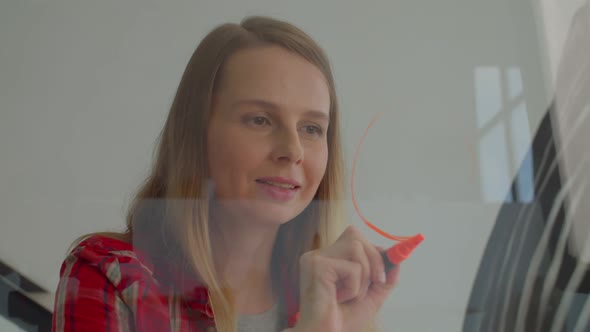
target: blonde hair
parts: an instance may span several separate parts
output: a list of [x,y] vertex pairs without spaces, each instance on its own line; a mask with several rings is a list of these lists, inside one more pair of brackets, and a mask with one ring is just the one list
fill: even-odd
[[[181,266],[197,276],[208,289],[217,329],[221,331],[236,331],[236,316],[230,293],[216,270],[212,254],[209,224],[209,211],[210,197],[207,152],[207,133],[211,110],[211,102],[224,65],[230,56],[242,49],[275,45],[282,47],[304,58],[319,69],[325,77],[330,93],[330,122],[327,136],[329,156],[326,171],[312,203],[296,218],[280,227],[273,254],[273,281],[283,272],[293,277],[289,285],[279,285],[294,288],[293,296],[298,296],[299,258],[304,252],[331,244],[344,227],[344,213],[341,205],[344,192],[344,166],[339,124],[339,115],[334,80],[328,59],[321,47],[304,32],[291,24],[270,18],[257,16],[245,18],[240,24],[223,24],[212,30],[200,43],[191,57],[184,72],[163,129],[160,135],[152,170],[138,191],[128,211],[126,232],[121,234],[108,234],[162,255],[176,254],[181,260]],[[279,261],[284,271],[278,271]]]

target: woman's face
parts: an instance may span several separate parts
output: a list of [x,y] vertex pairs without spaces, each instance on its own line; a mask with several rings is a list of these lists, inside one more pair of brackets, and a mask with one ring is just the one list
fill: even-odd
[[272,46],[242,50],[230,57],[225,65],[220,83],[214,98],[208,136],[208,159],[217,204],[223,209],[222,214],[248,222],[279,225],[290,220],[303,211],[313,198],[325,173],[328,156],[327,133],[329,122],[330,96],[326,81],[320,70],[303,58],[278,46]]

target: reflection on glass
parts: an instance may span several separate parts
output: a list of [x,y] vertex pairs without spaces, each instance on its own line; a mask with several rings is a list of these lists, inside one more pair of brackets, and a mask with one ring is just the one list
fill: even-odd
[[[532,172],[532,156],[527,154],[530,137],[530,127],[524,94],[521,70],[517,67],[510,67],[502,70],[498,67],[477,67],[474,74],[475,84],[475,97],[478,128],[480,132],[479,152],[481,191],[482,197],[485,202],[530,202],[534,194]],[[515,189],[510,186],[512,175],[518,171]],[[519,171],[519,167],[524,157],[524,165]]]
[[[534,195],[534,187],[532,153],[529,151],[530,129],[525,101],[521,101],[515,108],[512,114],[511,130],[512,128],[513,146],[515,156],[525,156],[522,162],[522,166],[518,171],[516,179],[516,191],[518,201],[522,203],[528,203],[532,202]],[[520,158],[515,158],[512,166],[518,169],[520,162]]]

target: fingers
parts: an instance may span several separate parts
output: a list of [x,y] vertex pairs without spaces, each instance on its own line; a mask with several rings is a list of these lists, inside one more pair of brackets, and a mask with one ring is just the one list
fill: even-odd
[[362,241],[368,258],[370,263],[371,269],[371,283],[385,283],[386,281],[385,268],[383,260],[379,250],[375,246],[370,243],[363,236]]
[[368,290],[367,295],[372,301],[376,308],[380,308],[397,284],[399,276],[399,265],[389,270],[386,274],[386,282],[383,284],[372,284]]
[[341,330],[345,321],[354,330],[358,330],[355,326],[363,326],[366,319],[379,310],[397,282],[399,267],[393,268],[385,273],[381,254],[383,250],[376,247],[366,240],[362,234],[353,227],[349,227],[338,239],[334,244],[329,247],[310,251],[300,257],[300,287],[301,317],[298,324],[308,327],[319,327],[311,330],[326,330],[326,326],[336,327],[332,330]]
[[363,291],[362,286],[362,267],[359,263],[342,259],[337,259],[317,254],[305,254],[300,261],[303,285],[302,290],[302,297],[313,302],[320,300],[322,298],[336,298],[338,303],[345,302],[357,297]]
[[353,299],[367,291],[362,282],[362,268],[360,264],[350,261],[327,258],[326,265],[333,269],[338,274],[339,278],[337,285],[337,302],[342,303]]
[[361,296],[367,290],[370,282],[371,274],[371,269],[370,262],[362,242],[356,239],[352,239],[348,241],[342,241],[335,243],[335,245],[330,247],[325,251],[325,255],[329,257],[357,263],[361,269],[360,273],[359,286],[361,290]]
[[361,288],[361,296],[365,295],[371,283],[385,283],[384,265],[379,250],[373,245],[355,228],[350,226],[341,235],[334,245],[324,250],[325,255],[331,257],[344,259],[359,263],[362,267]]

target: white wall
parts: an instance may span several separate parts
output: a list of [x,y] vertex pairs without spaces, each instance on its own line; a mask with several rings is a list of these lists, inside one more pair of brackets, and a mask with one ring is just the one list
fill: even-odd
[[[493,113],[495,120],[485,124],[478,116],[478,99],[483,108],[494,102],[494,85],[499,84],[504,109],[512,108],[508,83],[483,77],[476,101],[476,71],[503,74],[511,68],[520,70],[523,88],[516,101],[526,103],[525,125],[517,128],[526,141],[544,112],[547,100],[533,11],[528,1],[368,1],[232,1],[44,1],[4,1],[0,6],[0,154],[0,208],[3,228],[0,234],[0,258],[50,290],[56,288],[59,264],[74,237],[88,231],[122,228],[124,208],[137,184],[147,172],[153,145],[186,62],[201,38],[215,25],[229,20],[236,22],[246,14],[267,14],[292,21],[307,31],[325,47],[333,62],[344,118],[344,129],[348,165],[364,128],[378,111],[387,112],[372,130],[365,143],[357,173],[357,193],[364,214],[394,234],[424,233],[426,241],[404,266],[400,284],[385,309],[384,330],[415,331],[459,331],[475,273],[500,203],[498,199],[507,189],[501,180],[511,177],[524,155],[510,141],[492,140],[492,148],[480,149],[481,142],[494,127],[510,132],[511,111]],[[492,161],[491,173],[480,168],[479,157]],[[389,244],[367,230],[369,237],[381,245]],[[501,185],[482,188],[482,182]],[[509,175],[500,171],[504,165]]]

